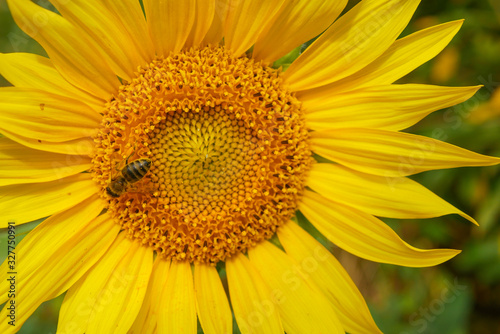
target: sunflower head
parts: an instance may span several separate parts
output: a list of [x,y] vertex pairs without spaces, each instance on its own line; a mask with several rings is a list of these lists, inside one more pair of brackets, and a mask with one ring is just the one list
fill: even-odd
[[[96,153],[93,159],[93,178],[101,187],[101,197],[108,202],[108,209],[117,223],[133,238],[155,250],[162,257],[169,259],[216,263],[237,252],[241,252],[274,235],[277,228],[293,216],[304,189],[307,173],[312,163],[309,135],[300,103],[292,93],[284,87],[281,72],[245,56],[235,57],[222,46],[208,46],[204,48],[194,48],[154,60],[145,67],[140,67],[135,78],[122,86],[104,109],[101,128],[95,137]],[[130,150],[132,157],[151,159],[152,165],[150,171],[127,188],[119,198],[113,198],[104,190],[116,180],[115,173],[133,174],[133,170],[117,168]]]

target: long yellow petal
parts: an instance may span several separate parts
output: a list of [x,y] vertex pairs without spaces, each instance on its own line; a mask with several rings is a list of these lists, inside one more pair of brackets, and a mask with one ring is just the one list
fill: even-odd
[[260,275],[259,270],[252,265],[252,263],[241,253],[232,257],[226,261],[226,268],[230,297],[234,315],[240,331],[243,334],[254,334],[258,333],[269,334],[281,334],[284,332],[276,303],[277,301],[268,285]]
[[[38,307],[44,301],[54,298],[76,283],[101,257],[113,242],[119,231],[119,226],[111,221],[109,216],[105,214],[98,217],[91,223],[86,225],[70,239],[66,239],[64,243],[58,246],[56,251],[50,259],[50,265],[43,265],[20,282],[22,274],[17,276],[18,282],[16,289],[15,302],[18,310],[23,310],[16,313],[16,328],[19,328]],[[0,321],[0,333],[6,333],[12,327],[5,321]],[[5,306],[0,313],[1,318],[5,319],[9,311]],[[69,233],[64,224],[58,228],[65,233]],[[79,227],[70,224],[74,229]]]
[[45,182],[59,179],[79,173],[89,169],[92,165],[90,158],[85,156],[70,156],[45,152],[28,148],[4,137],[0,137],[0,186],[16,184]]
[[0,131],[6,130],[10,132],[18,133],[24,137],[45,141],[56,142],[61,142],[86,137],[91,137],[99,126],[101,117],[86,105],[76,100],[31,89],[12,87],[5,87],[0,90],[0,108],[2,112],[0,115]]
[[139,1],[133,0],[100,0],[116,15],[114,20],[119,20],[121,23],[121,29],[125,29],[130,36],[132,42],[141,58],[149,62],[154,58],[155,54],[153,43],[149,33],[147,23]]
[[193,27],[187,39],[185,46],[187,48],[192,46],[196,47],[200,46],[200,44],[205,37],[211,26],[214,19],[216,4],[216,0],[196,0],[195,5],[195,18]]
[[218,44],[222,40],[224,32],[224,28],[226,23],[227,16],[229,12],[231,0],[215,0],[215,4],[214,15],[212,22],[201,44],[201,45],[214,44]]
[[0,218],[1,216],[0,228],[6,228],[9,221],[18,224],[22,224],[60,212],[72,207],[95,194],[99,191],[90,174],[78,174],[55,181],[31,184],[15,185],[0,187]]
[[124,233],[121,233],[98,262],[74,285],[67,292],[62,305],[58,325],[58,331],[67,332],[70,327],[74,333],[126,333],[133,323],[143,301],[152,269],[153,259],[153,253],[151,249],[127,238]]
[[8,54],[0,54],[0,74],[14,86],[24,88],[38,89],[50,93],[75,99],[84,103],[96,111],[101,112],[104,107],[105,101],[91,94],[76,87],[63,78],[54,66],[50,59],[38,55],[27,53],[12,53]]
[[210,265],[202,264],[195,264],[194,269],[194,285],[196,296],[197,311],[199,320],[204,333],[207,334],[232,333],[232,315],[227,296],[216,268]]
[[156,333],[158,318],[160,311],[160,303],[163,289],[166,284],[168,276],[168,272],[170,267],[170,261],[165,260],[160,257],[157,257],[154,263],[146,294],[141,308],[137,316],[133,325],[128,332],[130,334],[151,334]]
[[410,267],[424,267],[437,265],[448,260],[457,255],[460,251],[449,249],[424,250],[415,248],[400,239],[396,233],[382,221],[370,215],[342,204],[330,201],[323,197],[311,191],[307,191],[300,206],[300,210],[317,229],[331,241],[343,249],[355,255],[372,261]]
[[[100,200],[96,195],[71,208],[58,214],[52,216],[45,220],[29,233],[23,239],[16,247],[15,254],[18,260],[16,264],[26,274],[20,277],[21,282],[28,277],[43,265],[53,265],[51,260],[60,249],[61,245],[65,245],[68,240],[73,240],[76,236],[76,234],[81,233],[104,208],[104,202]],[[0,280],[0,304],[7,300],[9,284],[6,280]],[[8,262],[6,259],[0,267],[2,275],[14,270],[8,270]],[[65,291],[69,286],[65,289],[59,292]]]
[[392,83],[409,73],[421,65],[434,57],[445,48],[461,27],[463,20],[459,20],[446,23],[421,30],[396,41],[378,58],[370,64],[351,76],[324,86],[299,92],[297,95],[300,99],[309,99],[318,98],[371,86],[387,85]]
[[366,173],[390,177],[400,177],[414,174],[429,170],[451,168],[467,166],[487,166],[499,164],[500,158],[486,156],[437,140],[428,137],[399,132],[374,129],[337,129],[312,132],[312,148],[314,152],[326,158],[356,170]]
[[328,250],[295,223],[289,222],[278,229],[278,237],[287,254],[299,264],[300,268],[306,279],[311,278],[328,299],[335,310],[346,331],[350,333],[364,333],[368,334],[381,333],[371,316],[365,301],[363,297],[343,267]]
[[176,333],[187,333],[185,334],[197,333],[196,299],[194,290],[194,286],[190,262],[178,262],[172,261],[168,274],[168,278],[165,286],[161,294],[160,308],[158,318],[157,330],[159,334]]
[[195,17],[195,0],[185,0],[181,1],[175,0],[144,0],[144,6],[149,29],[157,55],[168,56],[171,52],[175,53],[180,51],[183,47],[190,33],[194,23]]
[[325,30],[340,14],[346,5],[348,0],[342,0],[333,2],[323,1],[313,1],[307,0],[291,1],[289,0],[284,3],[271,26],[261,35],[254,47],[253,54],[253,58],[257,59],[261,59],[269,63],[280,58],[285,55],[294,48],[315,37]]
[[108,8],[102,0],[98,1],[76,0],[52,0],[51,2],[62,15],[67,20],[73,25],[78,28],[80,36],[85,36],[94,52],[101,54],[103,59],[118,77],[129,80],[134,77],[134,73],[139,65],[146,65],[147,61],[141,56],[136,45],[128,33],[126,28],[118,17],[112,12]]
[[[2,135],[20,144],[33,149],[56,153],[65,154],[69,156],[93,156],[95,149],[95,144],[92,137],[88,137],[60,142],[41,141],[41,139],[27,138],[17,133],[2,129],[1,131]],[[68,157],[68,159],[73,159],[72,157]]]
[[354,73],[368,65],[381,55],[390,47],[406,26],[421,0],[366,0],[361,2],[339,19],[327,30],[300,56],[290,66],[285,73],[284,76],[291,89],[295,91],[309,89],[325,85],[342,79]]
[[403,85],[394,85],[376,86],[339,94],[311,98],[304,96],[301,101],[306,112],[307,124],[311,129],[318,130],[340,128],[373,128],[398,131],[412,126],[429,114],[434,111],[452,106],[465,101],[474,95],[480,87],[448,87],[414,84],[405,84]]
[[426,188],[414,181],[405,177],[385,177],[361,173],[342,166],[328,163],[320,163],[313,166],[308,179],[308,186],[328,199],[357,209],[376,216],[407,219],[412,218],[426,218],[437,217],[450,214],[458,214],[476,224],[475,220],[442,199]]
[[120,84],[114,72],[102,60],[102,55],[88,45],[92,45],[91,41],[85,38],[76,27],[59,15],[43,8],[28,0],[7,0],[10,10],[15,21],[28,35],[36,40],[45,49],[53,63],[63,77],[74,85],[95,95],[102,99],[107,100],[117,91]]
[[289,256],[267,241],[263,241],[248,251],[250,261],[258,270],[273,292],[274,299],[271,299],[273,306],[278,308],[283,324],[286,333],[294,334],[307,333],[344,333],[344,329],[331,304],[325,296],[314,283],[302,274],[297,264]]
[[232,51],[236,57],[242,54],[253,46],[267,25],[271,23],[285,0],[255,0],[251,1],[239,0],[231,0],[229,6],[229,11],[224,31],[224,39],[226,48]]

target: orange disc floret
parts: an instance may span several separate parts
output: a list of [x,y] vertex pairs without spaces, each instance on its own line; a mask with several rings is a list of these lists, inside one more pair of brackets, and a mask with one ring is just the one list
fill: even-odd
[[[109,102],[104,114],[102,127],[95,139],[98,148],[94,160],[94,177],[103,190],[102,195],[109,203],[108,211],[128,234],[153,248],[160,256],[193,262],[216,263],[235,253],[240,252],[273,235],[278,227],[292,217],[304,190],[306,177],[312,163],[308,132],[298,99],[283,87],[280,72],[246,57],[235,58],[221,47],[207,47],[202,49],[193,49],[155,60],[145,68],[140,68],[135,79],[123,85],[116,97]],[[144,158],[152,160],[150,171],[140,181],[129,186],[126,192],[116,199],[106,195],[105,189],[116,173],[120,173],[126,159],[130,154],[130,160]]]

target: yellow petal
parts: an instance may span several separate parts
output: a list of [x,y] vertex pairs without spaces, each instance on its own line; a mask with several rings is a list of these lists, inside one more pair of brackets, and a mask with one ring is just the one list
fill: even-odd
[[161,294],[160,308],[158,316],[158,325],[157,329],[159,334],[168,333],[183,333],[188,334],[197,332],[196,301],[190,262],[178,262],[172,261],[168,274],[168,278],[165,286]]
[[253,54],[253,58],[257,59],[261,59],[269,63],[280,58],[285,55],[294,48],[322,33],[340,14],[347,3],[347,0],[342,0],[333,2],[321,1],[298,0],[300,1],[285,1],[274,21],[259,38],[254,47]]
[[26,33],[37,41],[45,50],[62,76],[74,85],[95,95],[105,100],[109,99],[112,94],[116,92],[120,84],[115,74],[102,60],[102,55],[89,46],[91,42],[83,36],[77,28],[59,15],[43,8],[28,0],[8,0],[9,7],[15,21]]
[[194,23],[195,17],[195,0],[185,0],[181,1],[175,0],[144,0],[144,6],[149,29],[157,55],[168,56],[171,52],[175,53],[180,51],[183,47],[190,33]]
[[25,137],[44,141],[57,142],[61,142],[86,137],[91,137],[99,126],[100,122],[101,116],[84,104],[72,99],[31,89],[12,87],[5,87],[0,89],[0,108],[2,112],[0,115],[0,130],[17,133]]
[[193,27],[188,38],[186,42],[185,47],[186,48],[193,46],[197,47],[205,37],[207,33],[211,26],[215,13],[215,9],[216,5],[215,0],[196,0],[195,5],[195,18]]
[[37,150],[30,149],[7,138],[1,136],[0,141],[0,186],[16,184],[45,182],[59,179],[82,172],[89,169],[92,165],[90,158],[85,156],[70,156],[59,154],[49,153]]
[[137,316],[133,325],[128,332],[130,334],[151,334],[156,333],[161,297],[163,289],[166,284],[168,276],[168,272],[170,267],[170,261],[165,260],[160,257],[156,257],[148,285],[148,289],[141,308]]
[[[119,226],[111,221],[109,216],[105,214],[100,216],[90,223],[82,227],[71,239],[67,239],[56,248],[49,260],[51,265],[43,265],[21,281],[22,274],[17,276],[18,282],[16,290],[15,302],[18,310],[23,310],[16,313],[16,328],[20,327],[42,302],[56,297],[78,281],[102,256],[115,239],[119,231]],[[5,321],[0,321],[0,332],[5,333],[12,327]],[[5,306],[0,313],[0,315],[4,320],[9,311]],[[65,234],[69,233],[63,223],[59,228]],[[74,228],[79,228],[75,225],[69,224]]]
[[207,31],[206,35],[200,45],[214,44],[218,44],[222,40],[224,32],[224,27],[226,23],[227,16],[229,12],[231,0],[215,0],[215,4],[214,15],[212,22],[208,31]]
[[331,241],[343,249],[355,255],[372,261],[410,267],[424,267],[437,265],[448,260],[457,255],[460,251],[449,249],[421,250],[411,246],[399,238],[397,234],[382,221],[370,215],[342,204],[330,201],[323,197],[311,191],[307,191],[300,206],[300,210],[317,229]]
[[301,99],[323,98],[330,95],[371,86],[387,85],[392,83],[399,79],[434,57],[445,48],[461,27],[463,20],[445,23],[419,31],[396,41],[378,58],[370,64],[351,76],[325,86],[299,92],[297,96]]
[[134,42],[120,20],[115,14],[110,11],[103,1],[71,0],[52,0],[51,2],[62,15],[67,20],[78,29],[80,36],[84,36],[90,42],[89,46],[94,52],[102,55],[102,59],[106,62],[116,75],[128,81],[135,77],[134,73],[139,65],[147,65],[146,59],[142,58]]
[[196,296],[196,302],[198,317],[204,333],[207,334],[232,333],[232,313],[229,304],[228,299],[216,268],[210,265],[200,264],[194,265],[194,285]]
[[420,0],[375,0],[371,1],[362,1],[339,19],[330,27],[300,56],[290,66],[284,74],[285,79],[288,83],[291,90],[305,90],[325,85],[342,79],[354,73],[368,65],[385,52],[393,43],[406,26],[418,5]]
[[[95,195],[72,208],[58,214],[53,215],[41,223],[24,237],[20,243],[15,247],[15,253],[17,260],[15,265],[27,274],[19,278],[21,283],[43,265],[54,266],[51,260],[63,245],[67,244],[68,240],[73,240],[78,237],[75,235],[82,232],[101,212],[104,208],[104,203]],[[0,304],[7,300],[9,285],[6,280],[0,280]],[[8,261],[4,261],[0,268],[2,273],[15,270],[8,270]],[[70,286],[63,286],[59,293],[64,292]]]
[[270,287],[275,298],[269,300],[273,302],[273,307],[278,307],[284,328],[286,333],[344,333],[344,330],[332,306],[325,296],[313,282],[305,277],[298,269],[297,263],[271,243],[264,241],[248,251],[251,263],[258,269],[263,278]]
[[152,269],[153,253],[151,249],[125,237],[125,233],[121,233],[98,262],[75,284],[66,293],[61,309],[58,325],[58,332],[89,333],[126,333],[133,323],[143,301]]
[[232,51],[236,57],[242,54],[253,46],[267,25],[273,22],[273,18],[279,10],[285,0],[255,0],[251,1],[239,0],[231,0],[229,7],[229,11],[224,31],[224,39],[226,48]]
[[78,174],[55,181],[31,184],[15,185],[0,187],[0,215],[1,217],[0,228],[6,228],[9,221],[13,221],[17,224],[22,224],[60,212],[72,207],[88,198],[99,191],[90,174]]
[[8,54],[0,54],[0,74],[14,86],[24,88],[38,89],[50,93],[75,99],[84,103],[97,112],[101,112],[104,107],[105,101],[93,95],[74,86],[64,79],[54,66],[50,59],[38,55],[27,53],[12,53]]
[[102,0],[106,5],[115,15],[115,20],[119,20],[121,23],[120,29],[125,29],[130,36],[131,40],[135,47],[136,51],[140,56],[143,59],[149,62],[154,58],[155,54],[152,40],[149,34],[147,23],[139,1],[135,0],[122,0],[118,1],[114,0]]
[[385,177],[361,173],[342,166],[328,163],[320,163],[313,166],[308,179],[308,186],[328,199],[376,216],[407,219],[412,218],[424,218],[437,217],[450,214],[458,214],[476,224],[475,220],[442,199],[426,188],[414,181],[405,177]]
[[[2,135],[24,146],[38,150],[49,152],[64,154],[71,156],[93,156],[95,149],[95,144],[92,137],[82,138],[60,142],[55,142],[43,141],[39,139],[28,138],[7,130],[1,130]],[[68,157],[68,159],[73,159],[73,157]]]
[[226,267],[228,284],[232,307],[237,324],[241,333],[246,334],[260,333],[269,334],[280,334],[284,333],[276,303],[276,298],[267,284],[260,275],[258,270],[252,264],[243,254],[239,253],[226,261]]
[[310,128],[316,130],[340,128],[375,128],[387,130],[402,130],[415,124],[430,113],[434,111],[452,106],[465,101],[475,94],[479,87],[448,87],[413,84],[376,86],[335,95],[330,95],[315,97],[304,96],[301,101],[306,112],[307,124]]
[[427,137],[405,133],[374,129],[337,129],[312,132],[312,148],[314,152],[326,158],[356,170],[366,173],[390,177],[400,177],[435,169],[441,169],[468,166],[487,166],[499,164],[500,158],[491,157],[475,153],[450,144]]
[[292,221],[278,228],[278,237],[286,252],[293,259],[300,265],[300,269],[306,279],[310,278],[323,292],[328,299],[335,310],[346,331],[350,333],[381,333],[371,316],[365,301],[363,297],[343,267],[327,249],[296,224]]

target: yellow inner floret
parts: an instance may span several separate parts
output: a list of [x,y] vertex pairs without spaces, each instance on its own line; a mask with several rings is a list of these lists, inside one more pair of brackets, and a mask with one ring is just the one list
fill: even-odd
[[[244,251],[261,240],[270,238],[279,226],[292,217],[304,190],[306,176],[313,162],[310,149],[309,136],[299,102],[283,85],[280,72],[244,56],[236,58],[221,47],[208,47],[201,49],[193,49],[155,60],[145,68],[139,68],[136,78],[120,87],[119,93],[108,103],[104,112],[102,126],[95,140],[97,148],[94,163],[93,176],[102,188],[102,196],[109,204],[107,210],[128,235],[153,248],[158,255],[166,258],[194,262],[216,263],[235,253]],[[152,165],[147,174],[138,182],[130,185],[120,197],[112,198],[104,190],[125,165],[124,160],[130,155],[129,162],[141,158],[151,159]]]

